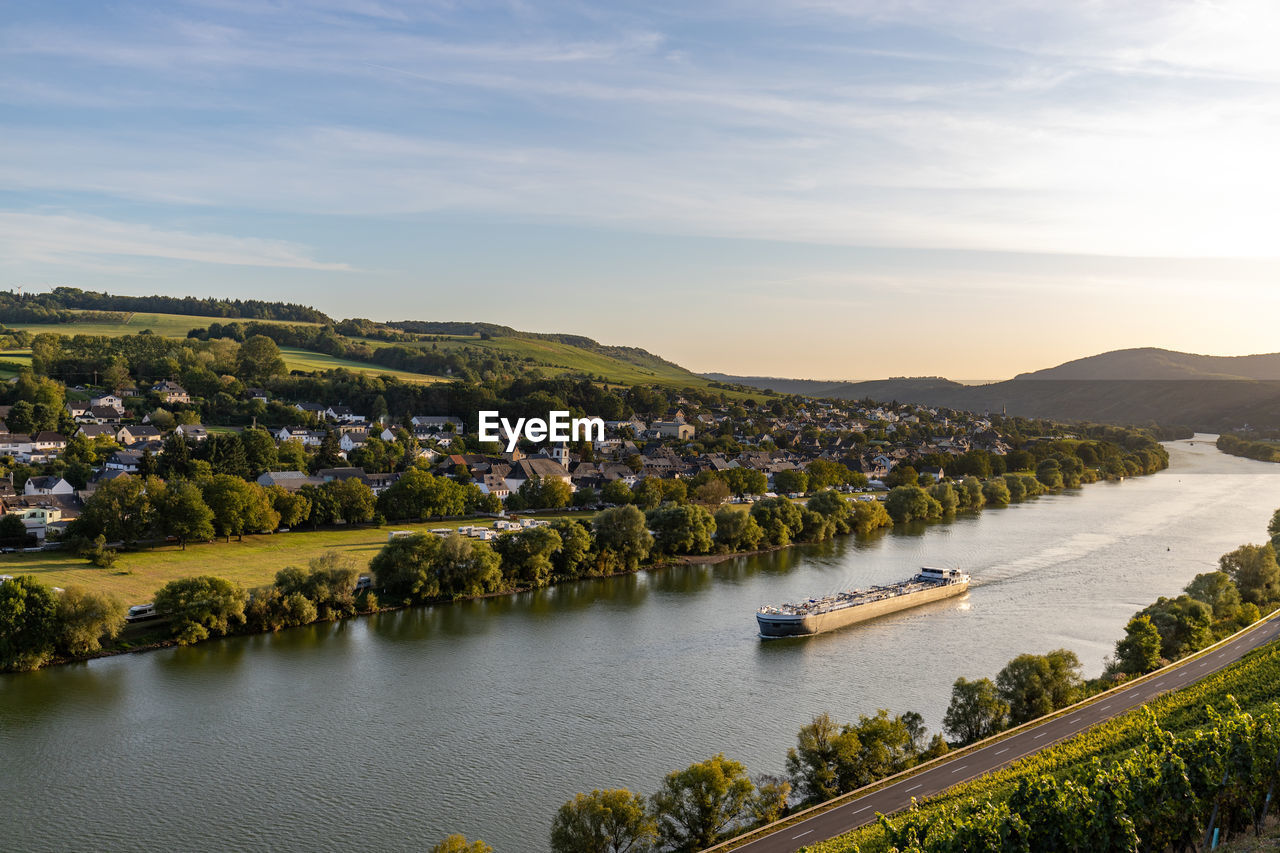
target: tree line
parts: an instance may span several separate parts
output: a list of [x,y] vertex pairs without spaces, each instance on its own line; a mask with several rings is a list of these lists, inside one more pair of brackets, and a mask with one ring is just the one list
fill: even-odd
[[[142,296],[118,295],[69,287],[57,287],[48,293],[16,293],[12,291],[0,291],[0,320],[20,321],[9,312],[33,311],[46,312],[46,316],[61,311],[77,311],[72,316],[79,322],[86,322],[83,311],[110,312],[117,315],[133,312],[180,314],[202,316],[265,319],[315,323],[332,322],[331,318],[316,309],[299,304],[274,301],[180,297],[160,295]],[[26,322],[44,322],[39,319],[31,319]]]
[[1250,440],[1229,433],[1223,433],[1217,438],[1216,447],[1221,451],[1229,454],[1266,462],[1280,462],[1280,444],[1275,441]]

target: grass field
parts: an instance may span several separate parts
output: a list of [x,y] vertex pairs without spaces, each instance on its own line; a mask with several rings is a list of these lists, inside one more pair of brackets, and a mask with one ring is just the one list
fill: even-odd
[[446,381],[446,377],[435,376],[388,368],[373,364],[339,358],[325,354],[317,353],[295,348],[282,347],[281,352],[288,370],[319,371],[341,368],[345,368],[354,372],[376,375],[390,375],[403,381],[428,383]]
[[[219,541],[209,544],[188,545],[185,552],[175,545],[122,554],[111,569],[96,568],[85,560],[60,551],[2,555],[0,559],[0,574],[32,574],[48,586],[66,587],[76,585],[110,593],[129,605],[151,601],[154,591],[173,579],[208,574],[235,581],[248,588],[270,584],[279,570],[287,566],[305,567],[311,559],[333,550],[353,558],[362,571],[387,540],[389,532],[399,530],[419,530],[475,524],[490,525],[491,518],[414,524],[390,524],[384,528],[364,527],[245,536],[243,541]],[[563,514],[538,514],[539,519],[591,515],[567,512]]]

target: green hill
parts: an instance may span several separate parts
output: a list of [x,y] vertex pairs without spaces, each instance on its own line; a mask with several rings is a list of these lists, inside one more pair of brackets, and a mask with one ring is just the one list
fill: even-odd
[[[720,384],[640,348],[604,345],[584,336],[523,332],[504,326],[482,323],[399,322],[386,324],[365,320],[350,320],[327,326],[314,322],[153,312],[109,311],[63,307],[44,294],[40,303],[45,313],[32,320],[32,306],[0,298],[0,321],[6,328],[38,334],[123,336],[148,331],[168,338],[186,338],[193,329],[205,332],[212,328],[263,326],[277,339],[289,370],[312,372],[341,368],[361,373],[392,376],[410,382],[439,382],[484,375],[483,364],[492,363],[497,371],[518,375],[538,373],[544,376],[572,375],[615,385],[655,384],[671,387],[718,388]],[[430,369],[411,363],[412,359],[383,358],[388,347],[432,357],[418,360],[436,362],[452,354],[456,363],[481,367],[468,373],[444,367]],[[314,337],[328,328],[341,344],[325,353],[305,341],[289,340],[300,335]],[[0,351],[0,376],[17,368],[26,351]],[[109,306],[115,298],[101,293],[95,297]],[[352,357],[352,349],[362,350],[361,357]]]

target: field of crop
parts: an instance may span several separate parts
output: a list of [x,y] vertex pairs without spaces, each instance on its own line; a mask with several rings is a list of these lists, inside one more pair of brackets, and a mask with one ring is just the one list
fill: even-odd
[[[250,588],[271,583],[277,571],[289,565],[305,567],[309,560],[333,550],[353,558],[362,570],[387,541],[391,530],[421,530],[472,524],[491,525],[488,519],[425,523],[393,524],[383,527],[358,527],[246,536],[240,541],[188,545],[185,552],[175,545],[122,553],[111,569],[96,568],[83,559],[58,551],[0,555],[0,574],[32,574],[49,586],[67,587],[77,585],[112,594],[129,604],[149,602],[154,591],[173,579],[208,574],[231,580]],[[571,517],[591,514],[567,512],[563,514],[538,514],[539,518]]]
[[[1044,774],[1064,779],[1087,769],[1095,759],[1105,766],[1120,757],[1142,741],[1145,710],[1149,708],[1162,728],[1183,735],[1210,722],[1207,707],[1222,712],[1228,710],[1232,697],[1244,711],[1255,712],[1278,701],[1274,686],[1280,679],[1280,644],[1273,642],[1258,649],[1236,663],[1182,690],[1176,691],[1012,765],[1008,768],[957,787],[919,805],[922,810],[942,809],[972,800],[981,802],[1007,799],[1022,779]],[[813,853],[878,853],[885,850],[884,835],[878,825],[870,825],[845,836],[808,848]]]
[[434,382],[447,381],[445,377],[433,376],[388,368],[373,364],[345,359],[295,348],[281,347],[281,353],[288,370],[313,371],[321,371],[341,368],[345,368],[354,372],[376,375],[389,375],[408,382]]

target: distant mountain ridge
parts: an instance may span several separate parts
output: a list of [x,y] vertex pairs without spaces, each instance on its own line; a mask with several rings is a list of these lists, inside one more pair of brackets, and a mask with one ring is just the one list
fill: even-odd
[[900,378],[858,382],[827,382],[708,374],[718,381],[793,393],[848,399],[893,400],[972,411],[1048,418],[1066,421],[1087,420],[1105,423],[1180,425],[1211,432],[1238,428],[1247,423],[1257,427],[1280,427],[1280,353],[1232,357],[1198,355],[1153,348],[1139,348],[1114,351],[1072,361],[1048,369],[1020,374],[1012,380],[974,386],[936,377]]
[[1079,380],[1255,380],[1280,381],[1280,353],[1260,354],[1241,356],[1215,356],[1186,353],[1157,348],[1146,347],[1118,350],[1073,360],[1051,368],[1016,375],[1015,381],[1032,379]]

